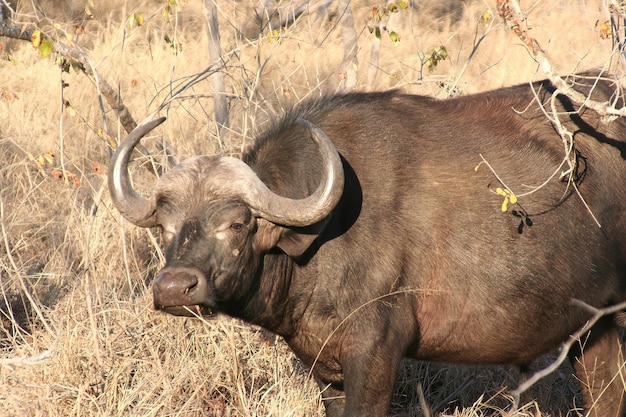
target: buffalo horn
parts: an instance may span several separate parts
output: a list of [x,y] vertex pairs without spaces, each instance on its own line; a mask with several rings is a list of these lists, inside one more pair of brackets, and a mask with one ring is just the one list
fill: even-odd
[[124,139],[120,143],[112,157],[109,165],[108,180],[108,185],[112,200],[114,204],[119,211],[127,220],[136,225],[142,227],[151,227],[156,226],[155,211],[156,206],[155,202],[140,195],[134,188],[131,181],[128,169],[128,165],[130,157],[135,147],[143,137],[166,119],[165,116],[142,124],[138,126]]
[[251,180],[251,187],[247,187],[243,197],[247,203],[258,211],[260,216],[272,222],[286,226],[301,227],[311,225],[320,221],[329,215],[338,202],[343,193],[344,181],[344,175],[343,166],[339,154],[330,139],[322,129],[303,119],[298,119],[299,123],[305,126],[318,146],[323,162],[323,173],[320,184],[314,193],[303,199],[293,199],[280,196],[271,191],[255,176]]

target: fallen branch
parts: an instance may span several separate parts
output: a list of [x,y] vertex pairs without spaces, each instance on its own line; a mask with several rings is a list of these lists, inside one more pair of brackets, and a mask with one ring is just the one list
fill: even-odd
[[6,358],[0,359],[0,366],[5,366],[28,365],[36,365],[40,364],[50,358],[54,354],[53,350],[48,349],[35,356],[24,357]]

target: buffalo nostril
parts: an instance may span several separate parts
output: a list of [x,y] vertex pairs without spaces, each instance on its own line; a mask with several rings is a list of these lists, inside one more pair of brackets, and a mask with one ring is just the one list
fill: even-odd
[[173,273],[165,272],[158,275],[154,282],[154,286],[161,292],[167,294],[186,294],[194,287],[198,284],[198,279],[196,275],[185,272]]
[[176,310],[176,307],[191,307],[195,305],[203,305],[208,302],[209,293],[207,280],[201,271],[190,268],[164,268],[155,279],[152,286],[154,307],[158,310],[164,310],[168,312],[178,311],[180,313],[181,309]]

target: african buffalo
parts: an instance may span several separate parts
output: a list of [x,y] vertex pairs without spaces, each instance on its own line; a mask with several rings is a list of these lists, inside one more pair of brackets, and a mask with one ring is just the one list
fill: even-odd
[[[550,100],[556,89],[548,80],[447,100],[391,92],[353,93],[322,98],[293,108],[256,139],[240,159],[224,156],[195,156],[181,163],[160,177],[149,199],[134,190],[128,170],[129,157],[140,139],[165,119],[161,118],[141,125],[119,144],[109,168],[109,187],[114,204],[126,219],[140,227],[161,227],[167,262],[153,282],[154,308],[178,315],[208,315],[221,312],[264,327],[283,337],[299,358],[309,366],[321,388],[328,416],[384,416],[388,411],[398,365],[404,356],[426,360],[480,364],[525,364],[559,345],[592,316],[581,302],[600,308],[626,300],[626,123],[622,118],[606,124],[593,110],[579,108],[561,94]],[[594,327],[581,348],[569,354],[578,377],[582,380],[584,409],[595,417],[625,416],[621,343],[615,317],[605,316]],[[580,91],[602,101],[612,100],[615,89],[611,81],[580,76],[569,81]],[[551,106],[557,105],[559,123],[573,135],[575,147],[569,155],[570,166],[563,164],[565,150]],[[539,106],[541,101],[553,121]]]

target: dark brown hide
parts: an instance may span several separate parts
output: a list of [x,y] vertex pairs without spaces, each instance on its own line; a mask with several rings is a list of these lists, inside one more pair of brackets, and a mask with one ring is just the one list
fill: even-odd
[[[236,192],[216,192],[229,177],[220,174],[221,157],[198,157],[165,174],[155,187],[156,221],[163,228],[167,243],[167,263],[154,282],[155,307],[183,314],[185,307],[200,306],[200,313],[221,312],[259,324],[284,337],[296,354],[310,367],[323,390],[328,416],[383,416],[387,413],[399,361],[405,356],[428,360],[482,364],[507,363],[522,365],[557,346],[591,317],[574,299],[601,308],[624,300],[626,277],[626,124],[622,118],[605,125],[594,111],[580,110],[564,97],[558,96],[559,118],[576,139],[576,164],[571,177],[560,178],[565,148],[555,128],[540,109],[529,84],[444,101],[397,93],[359,93],[324,98],[292,110],[263,134],[242,159],[274,193],[295,199],[306,198],[318,188],[323,167],[317,146],[297,119],[302,117],[324,130],[342,156],[345,183],[342,198],[326,218],[312,225],[289,227],[259,217]],[[611,316],[594,327],[585,346],[586,354],[571,353],[582,385],[585,410],[595,417],[624,416],[620,341]],[[538,99],[548,104],[554,88],[546,81],[533,84]],[[510,189],[520,198],[504,212],[500,208],[505,197],[496,193],[497,187]],[[610,82],[602,81],[594,89],[594,98],[607,101],[614,90]],[[578,88],[587,93],[594,80],[578,77]],[[541,189],[525,194],[552,177]],[[587,204],[576,194],[574,184]]]

